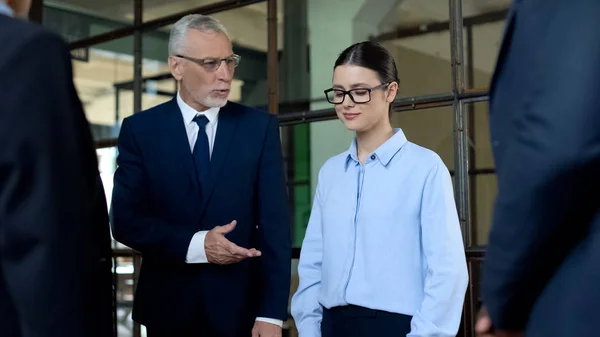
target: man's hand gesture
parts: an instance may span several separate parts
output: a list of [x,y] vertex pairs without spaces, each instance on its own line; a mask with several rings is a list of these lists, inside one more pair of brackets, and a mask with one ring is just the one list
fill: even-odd
[[247,258],[257,257],[261,256],[261,252],[253,248],[252,249],[248,249],[240,247],[228,240],[225,235],[231,232],[235,229],[237,222],[235,220],[228,224],[223,226],[218,226],[209,231],[206,235],[204,244],[205,246],[205,252],[209,263],[224,265],[229,264],[237,263]]

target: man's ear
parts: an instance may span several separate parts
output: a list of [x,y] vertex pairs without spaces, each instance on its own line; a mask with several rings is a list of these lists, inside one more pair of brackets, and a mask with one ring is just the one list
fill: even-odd
[[181,81],[183,77],[183,71],[182,66],[183,68],[183,62],[178,58],[173,56],[169,56],[168,61],[170,71],[172,75],[177,81]]

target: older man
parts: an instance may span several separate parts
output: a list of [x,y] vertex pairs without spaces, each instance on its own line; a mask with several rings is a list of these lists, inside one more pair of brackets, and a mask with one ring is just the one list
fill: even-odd
[[178,95],[168,102],[124,119],[119,140],[118,168],[115,174],[113,197],[113,227],[115,239],[143,253],[143,262],[134,304],[133,319],[147,326],[149,337],[172,336],[259,336],[263,337],[280,336],[282,323],[286,319],[290,282],[291,244],[288,207],[282,161],[278,122],[275,116],[228,101],[235,68],[241,60],[234,52],[225,29],[217,20],[207,16],[191,15],[183,18],[174,25],[169,42],[169,64],[172,75],[179,83]]
[[0,337],[107,337],[112,335],[110,245],[109,225],[104,194],[98,173],[97,161],[88,124],[86,120],[72,80],[71,62],[68,48],[60,37],[24,20],[29,9],[29,1],[12,0],[8,1],[0,0],[0,143]]

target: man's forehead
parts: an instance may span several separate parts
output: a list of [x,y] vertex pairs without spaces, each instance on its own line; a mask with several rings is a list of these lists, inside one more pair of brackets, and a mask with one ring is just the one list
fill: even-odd
[[193,53],[195,57],[199,57],[203,58],[210,57],[217,57],[221,58],[231,56],[233,52],[231,43],[224,33],[209,31],[205,32],[194,29],[189,29],[187,36],[187,49],[189,53]]

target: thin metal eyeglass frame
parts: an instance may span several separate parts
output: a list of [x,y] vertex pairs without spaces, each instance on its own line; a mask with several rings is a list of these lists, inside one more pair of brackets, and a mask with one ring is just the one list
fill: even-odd
[[[209,58],[199,59],[187,56],[181,54],[177,54],[173,56],[188,60],[197,64],[208,70],[213,71],[217,71],[220,67],[224,60],[227,63],[228,60],[233,59],[234,63],[233,64],[235,69],[238,66],[241,60],[241,56],[234,54],[230,56],[223,58]],[[206,64],[207,60],[214,61],[218,61],[218,65],[214,68],[207,68]]]

